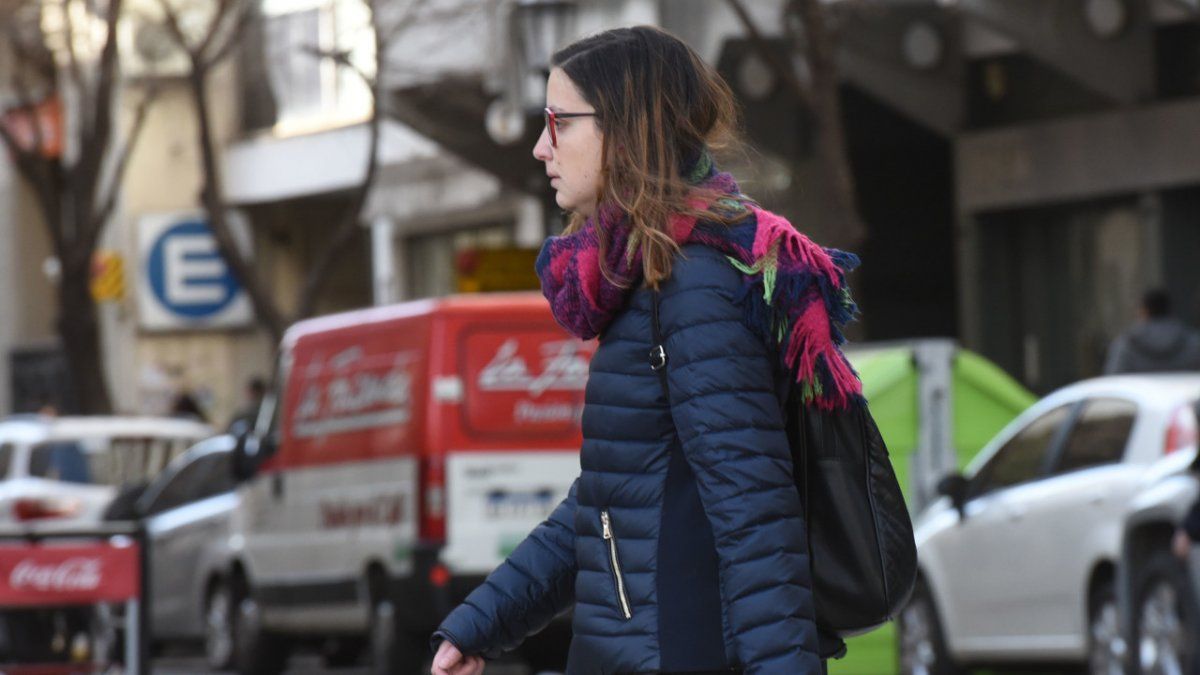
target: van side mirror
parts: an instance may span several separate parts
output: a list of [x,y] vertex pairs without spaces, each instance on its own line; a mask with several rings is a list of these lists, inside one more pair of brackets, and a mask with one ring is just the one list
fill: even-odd
[[274,451],[274,437],[272,433],[262,438],[256,435],[252,429],[246,429],[238,434],[231,462],[234,480],[238,483],[247,481],[254,477],[261,465]]
[[937,483],[937,492],[942,495],[949,497],[956,510],[958,511],[961,519],[966,519],[965,506],[968,488],[968,482],[964,476],[960,473],[955,472],[944,477]]

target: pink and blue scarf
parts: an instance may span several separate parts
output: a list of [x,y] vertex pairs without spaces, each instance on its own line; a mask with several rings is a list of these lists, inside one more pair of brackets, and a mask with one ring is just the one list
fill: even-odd
[[[786,366],[794,373],[803,401],[827,410],[844,409],[862,397],[862,384],[840,348],[845,341],[843,327],[858,314],[844,276],[860,262],[855,254],[819,246],[795,229],[786,219],[762,209],[743,197],[731,174],[717,171],[706,152],[689,177],[689,182],[727,196],[719,206],[747,211],[745,217],[731,225],[679,215],[671,218],[671,234],[680,245],[698,243],[722,252],[743,277],[744,287],[737,301],[745,307],[745,322],[756,333],[776,345]],[[610,205],[601,205],[585,226],[573,234],[548,238],[535,264],[543,289],[558,323],[575,336],[588,340],[602,333],[624,306],[629,295],[642,283],[641,251],[629,245],[631,227],[625,214]],[[604,258],[610,279],[601,272],[597,227],[610,234]]]

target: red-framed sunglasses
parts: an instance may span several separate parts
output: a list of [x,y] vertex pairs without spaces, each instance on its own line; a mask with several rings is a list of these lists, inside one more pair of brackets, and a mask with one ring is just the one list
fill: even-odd
[[547,107],[544,110],[545,125],[549,132],[552,147],[557,148],[557,120],[564,119],[592,116],[596,116],[597,112],[557,112]]

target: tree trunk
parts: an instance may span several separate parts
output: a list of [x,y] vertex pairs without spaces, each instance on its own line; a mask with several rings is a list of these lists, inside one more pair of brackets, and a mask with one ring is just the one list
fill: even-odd
[[820,0],[797,0],[795,6],[805,26],[805,49],[811,75],[811,103],[818,125],[816,139],[818,156],[827,173],[827,196],[841,221],[834,230],[835,236],[831,244],[843,248],[858,248],[868,236],[857,205],[857,189],[849,157],[840,101],[839,76],[836,60],[837,45],[830,26],[830,8]]
[[111,400],[104,376],[97,308],[90,291],[90,256],[60,255],[62,269],[58,289],[60,314],[56,323],[81,411],[85,414],[110,414],[112,410]]

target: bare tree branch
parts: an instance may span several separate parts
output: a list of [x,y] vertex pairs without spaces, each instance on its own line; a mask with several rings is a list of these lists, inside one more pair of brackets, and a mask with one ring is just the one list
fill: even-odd
[[812,93],[798,77],[793,66],[781,57],[777,50],[773,48],[761,32],[741,0],[726,0],[727,5],[734,11],[747,34],[755,50],[766,62],[775,74],[798,99],[806,105],[812,105]]
[[[812,80],[812,108],[818,121],[817,150],[827,172],[828,195],[841,218],[833,244],[843,246],[856,246],[865,239],[867,232],[857,205],[857,189],[850,160],[842,114],[838,70],[836,60],[837,44],[830,32],[828,9],[821,0],[790,0],[789,10],[798,13],[805,28],[804,48]],[[789,34],[795,46],[798,37],[789,28]],[[784,20],[785,27],[791,22]]]
[[195,56],[193,50],[181,28],[178,15],[169,0],[158,0],[158,4],[162,12],[163,16],[164,22],[171,36],[175,41],[177,46],[187,53],[195,66]]
[[362,211],[375,183],[379,168],[378,156],[381,137],[383,116],[379,102],[382,98],[377,77],[372,86],[372,114],[368,123],[369,135],[364,177],[353,193],[349,206],[344,211],[327,244],[321,248],[316,259],[311,266],[302,287],[297,305],[297,318],[306,318],[314,312],[319,291],[326,281],[334,263],[360,230]]
[[88,84],[84,77],[76,50],[74,24],[70,11],[73,0],[63,0],[60,7],[62,15],[68,60],[68,70],[73,84],[80,93],[82,108],[87,110],[87,100],[91,94],[87,90]]
[[[382,26],[378,13],[379,0],[369,2],[372,14],[373,30],[376,36],[377,48],[384,52],[378,60],[382,61],[386,60],[386,52],[388,46],[419,19],[418,12],[422,6],[426,4],[428,0],[411,0],[404,13],[397,19],[393,25],[386,27]],[[482,9],[482,5],[469,7],[470,11],[457,10],[453,13],[429,14],[422,18],[426,20],[438,20],[448,18],[459,18],[472,15]]]
[[213,18],[198,46],[195,47],[195,51],[201,58],[205,58],[210,46],[217,35],[220,31],[226,19],[229,15],[230,8],[235,0],[218,0],[218,3],[214,11]]
[[126,142],[119,156],[114,165],[101,207],[94,217],[95,225],[92,230],[98,234],[110,218],[115,209],[116,204],[127,168],[129,159],[135,149],[151,106],[157,99],[159,92],[158,87],[151,87],[145,94],[137,107]]
[[241,11],[235,20],[236,22],[226,40],[206,62],[206,68],[214,67],[228,57],[240,43],[255,14],[249,3],[242,2]]
[[[200,201],[208,216],[210,227],[220,252],[233,275],[240,283],[249,297],[259,323],[268,330],[276,341],[280,339],[286,324],[285,318],[265,286],[256,276],[254,266],[243,254],[232,232],[227,216],[227,202],[224,193],[217,156],[217,141],[209,106],[208,77],[212,67],[228,54],[239,40],[251,12],[246,2],[235,6],[232,2],[223,2],[219,5],[206,34],[206,41],[196,46],[190,45],[180,26],[178,15],[166,0],[159,0],[168,30],[178,46],[188,54],[191,67],[187,80],[197,120],[197,142],[200,152],[204,182],[200,196]],[[211,48],[211,39],[228,20],[230,11],[240,11],[237,22],[227,40],[212,57],[208,57],[202,50]]]
[[373,0],[369,3],[372,14],[372,34],[375,44],[375,76],[369,78],[352,64],[347,51],[327,55],[341,66],[350,68],[366,81],[371,93],[372,111],[368,122],[369,136],[363,178],[351,196],[350,202],[333,231],[327,245],[323,247],[309,269],[297,303],[297,318],[304,318],[311,315],[315,310],[319,292],[327,280],[334,263],[361,230],[362,212],[375,184],[379,170],[379,149],[385,115],[383,109],[383,73],[387,65],[389,46],[401,33],[415,22],[418,10],[425,0],[413,0],[396,23],[389,27],[384,27],[378,11],[380,0]]
[[[105,40],[97,67],[95,97],[92,102],[92,109],[82,111],[85,115],[90,113],[95,116],[90,119],[93,132],[80,146],[80,157],[71,177],[77,198],[75,204],[85,223],[90,219],[95,205],[96,191],[100,182],[104,160],[109,152],[113,125],[112,121],[114,94],[117,83],[117,60],[118,26],[123,0],[109,0]],[[86,240],[95,238],[91,232],[78,233]]]
[[331,61],[337,65],[353,72],[367,87],[372,87],[375,78],[370,75],[357,66],[351,61],[349,52],[345,50],[324,50],[314,45],[309,45],[301,48],[301,53],[320,59],[326,59]]

